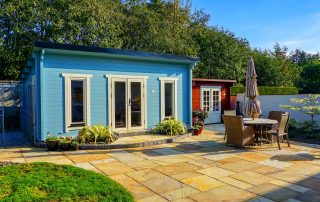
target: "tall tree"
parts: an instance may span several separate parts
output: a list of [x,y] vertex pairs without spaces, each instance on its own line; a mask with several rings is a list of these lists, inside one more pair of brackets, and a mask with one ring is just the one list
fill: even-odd
[[320,91],[320,59],[316,60],[314,60],[308,63],[305,63],[302,67],[303,71],[302,69],[301,77],[298,82],[298,86],[300,90],[301,93],[319,93]]
[[208,27],[202,30],[196,35],[194,37],[200,48],[199,54],[201,61],[197,66],[194,71],[194,77],[207,78],[234,79],[241,83],[244,81],[247,62],[249,56],[250,50],[248,42],[244,39],[236,38],[233,33],[221,29],[213,28]]
[[127,2],[126,10],[127,22],[127,28],[124,37],[124,44],[123,48],[128,49],[150,51],[165,53],[189,55],[196,55],[197,53],[196,45],[191,36],[190,23],[191,25],[190,15],[191,9],[189,4],[181,5],[177,8],[174,2],[170,1],[154,1],[149,2],[141,1],[135,1],[134,3],[131,1]]
[[288,55],[287,51],[288,51],[286,47],[282,47],[276,43],[273,50],[261,50],[255,49],[252,53],[255,63],[255,65],[258,77],[258,85],[263,86],[295,86],[296,82],[300,77],[301,68],[295,64],[291,62],[290,58],[286,55]]
[[0,66],[2,70],[0,73],[0,79],[17,79],[20,70],[24,63],[32,45],[35,40],[77,44],[116,47],[120,48],[123,43],[121,36],[124,18],[122,11],[123,7],[119,1],[107,0],[93,0],[89,1],[85,0],[63,0],[49,1],[35,0],[31,1],[27,0],[2,0],[0,3],[0,34],[1,38],[0,57]]

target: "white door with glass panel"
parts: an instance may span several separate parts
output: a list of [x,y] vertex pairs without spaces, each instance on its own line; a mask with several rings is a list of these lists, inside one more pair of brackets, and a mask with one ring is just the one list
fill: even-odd
[[126,78],[112,78],[111,87],[112,115],[111,119],[112,119],[111,125],[113,130],[128,130],[143,129],[145,125],[145,118],[144,113],[145,109],[144,90],[144,79]]
[[208,117],[205,121],[205,124],[218,123],[222,122],[221,121],[221,88],[219,87],[202,87],[201,90],[201,109],[207,112],[208,112]]

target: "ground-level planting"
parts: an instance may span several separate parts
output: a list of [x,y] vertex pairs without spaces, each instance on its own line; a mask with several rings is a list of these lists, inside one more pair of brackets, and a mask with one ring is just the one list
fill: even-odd
[[132,195],[123,187],[109,178],[97,173],[72,166],[64,165],[59,165],[48,163],[32,163],[30,164],[19,164],[0,167],[0,200],[5,201],[111,201],[134,201]]

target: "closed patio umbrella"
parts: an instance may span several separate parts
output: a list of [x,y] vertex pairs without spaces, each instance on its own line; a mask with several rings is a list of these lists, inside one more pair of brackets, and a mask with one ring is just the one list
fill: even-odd
[[252,117],[253,119],[259,117],[259,116],[262,112],[260,107],[260,103],[257,99],[256,97],[259,95],[257,85],[257,77],[254,64],[252,57],[250,57],[248,61],[248,66],[246,74],[246,95],[249,99],[245,106],[245,114],[246,114]]

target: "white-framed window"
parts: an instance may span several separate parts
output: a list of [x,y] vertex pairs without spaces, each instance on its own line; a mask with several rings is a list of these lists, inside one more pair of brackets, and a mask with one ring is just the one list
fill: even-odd
[[159,77],[159,78],[161,85],[160,87],[161,89],[160,95],[161,99],[161,120],[173,117],[177,118],[177,82],[179,79],[180,78],[170,77]]
[[82,128],[84,126],[90,125],[90,78],[93,76],[89,74],[75,74],[63,73],[65,89],[65,131],[73,130]]

